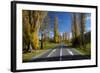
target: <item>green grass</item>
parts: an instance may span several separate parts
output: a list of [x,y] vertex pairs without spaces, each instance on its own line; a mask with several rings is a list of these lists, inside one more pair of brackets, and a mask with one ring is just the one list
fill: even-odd
[[[37,56],[43,53],[49,49],[52,49],[58,45],[59,44],[49,42],[45,42],[44,44],[44,48],[43,49],[39,48],[39,50],[34,50],[31,52],[23,53],[23,62],[26,61],[30,61],[32,58],[33,57]],[[40,44],[42,43],[39,43],[40,47],[41,45]]]
[[86,43],[86,48],[81,48],[77,47],[76,49],[85,55],[91,55],[91,44],[89,42],[87,45]]
[[72,43],[68,42],[70,43],[66,43],[66,46],[72,46]]
[[44,42],[44,46],[43,49],[52,49],[58,45],[58,44],[51,42]]
[[46,51],[47,50],[36,50],[31,52],[25,53],[24,52],[22,56],[23,58],[23,63],[25,61],[29,61],[33,58],[31,57],[34,57]]

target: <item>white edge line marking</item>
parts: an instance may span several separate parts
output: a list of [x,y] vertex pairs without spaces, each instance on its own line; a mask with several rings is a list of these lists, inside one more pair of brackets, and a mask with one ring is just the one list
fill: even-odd
[[60,50],[60,62],[62,59],[62,47]]
[[55,48],[52,52],[51,50],[51,54],[50,52],[49,55],[46,57],[50,57],[56,50]]
[[66,50],[72,55],[74,55],[72,51],[68,49]]
[[40,57],[41,56],[51,50],[52,49],[48,50],[32,58],[32,60],[33,60]]
[[74,50],[81,55],[84,55],[84,53],[82,53],[76,49],[72,49]]

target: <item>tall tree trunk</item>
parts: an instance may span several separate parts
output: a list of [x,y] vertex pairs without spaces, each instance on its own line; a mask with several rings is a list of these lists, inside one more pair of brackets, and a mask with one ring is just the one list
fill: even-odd
[[44,46],[43,45],[44,41],[43,43],[43,33],[41,33],[41,48],[42,50]]
[[85,24],[86,22],[85,21],[86,17],[84,13],[82,14],[81,15],[81,40],[83,48],[85,48],[84,36],[85,28]]
[[39,48],[39,42],[38,31],[34,31],[33,33],[32,31],[32,40],[31,41],[33,49],[35,49],[35,50]]

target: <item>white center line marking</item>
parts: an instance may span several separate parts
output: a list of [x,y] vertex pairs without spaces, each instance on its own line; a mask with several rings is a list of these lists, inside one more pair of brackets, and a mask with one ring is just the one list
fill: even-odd
[[74,55],[72,51],[68,49],[66,50],[72,55]]
[[47,53],[47,52],[51,50],[52,49],[48,50],[47,50],[41,54],[38,55],[32,58],[32,61],[34,59],[39,58],[43,55]]
[[60,62],[62,59],[62,47],[60,50]]
[[49,57],[57,50],[55,49],[50,52],[52,53],[49,53],[47,57]]

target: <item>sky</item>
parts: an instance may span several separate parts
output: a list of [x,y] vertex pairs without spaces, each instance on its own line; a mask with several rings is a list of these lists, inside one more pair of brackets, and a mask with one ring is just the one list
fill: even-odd
[[51,20],[50,22],[52,22],[49,24],[54,25],[54,17],[57,16],[58,18],[58,30],[60,33],[67,32],[71,32],[71,22],[72,24],[71,19],[71,13],[63,12],[49,12],[48,14]]
[[[53,12],[49,11],[48,14],[48,15],[50,18],[50,25],[54,25],[54,17],[57,16],[58,18],[58,30],[62,36],[63,31],[64,32],[66,32],[71,33],[71,29],[72,19],[72,13],[70,12],[55,12],[51,11]],[[91,14],[87,13],[86,22],[86,26],[85,24],[86,28],[86,31],[90,31],[91,25],[91,21],[90,17],[91,19]],[[51,32],[51,35],[53,35],[53,32]]]
[[[62,32],[66,32],[71,33],[72,17],[72,13],[70,12],[58,12],[48,11],[48,15],[50,18],[50,25],[54,26],[54,18],[55,16],[58,17],[58,30],[61,35],[64,33]],[[91,14],[89,13],[85,13],[87,14],[86,21],[86,26],[85,24],[86,28],[86,32],[92,30],[90,29],[91,27]],[[52,30],[50,33],[50,34],[52,38],[54,34]]]

